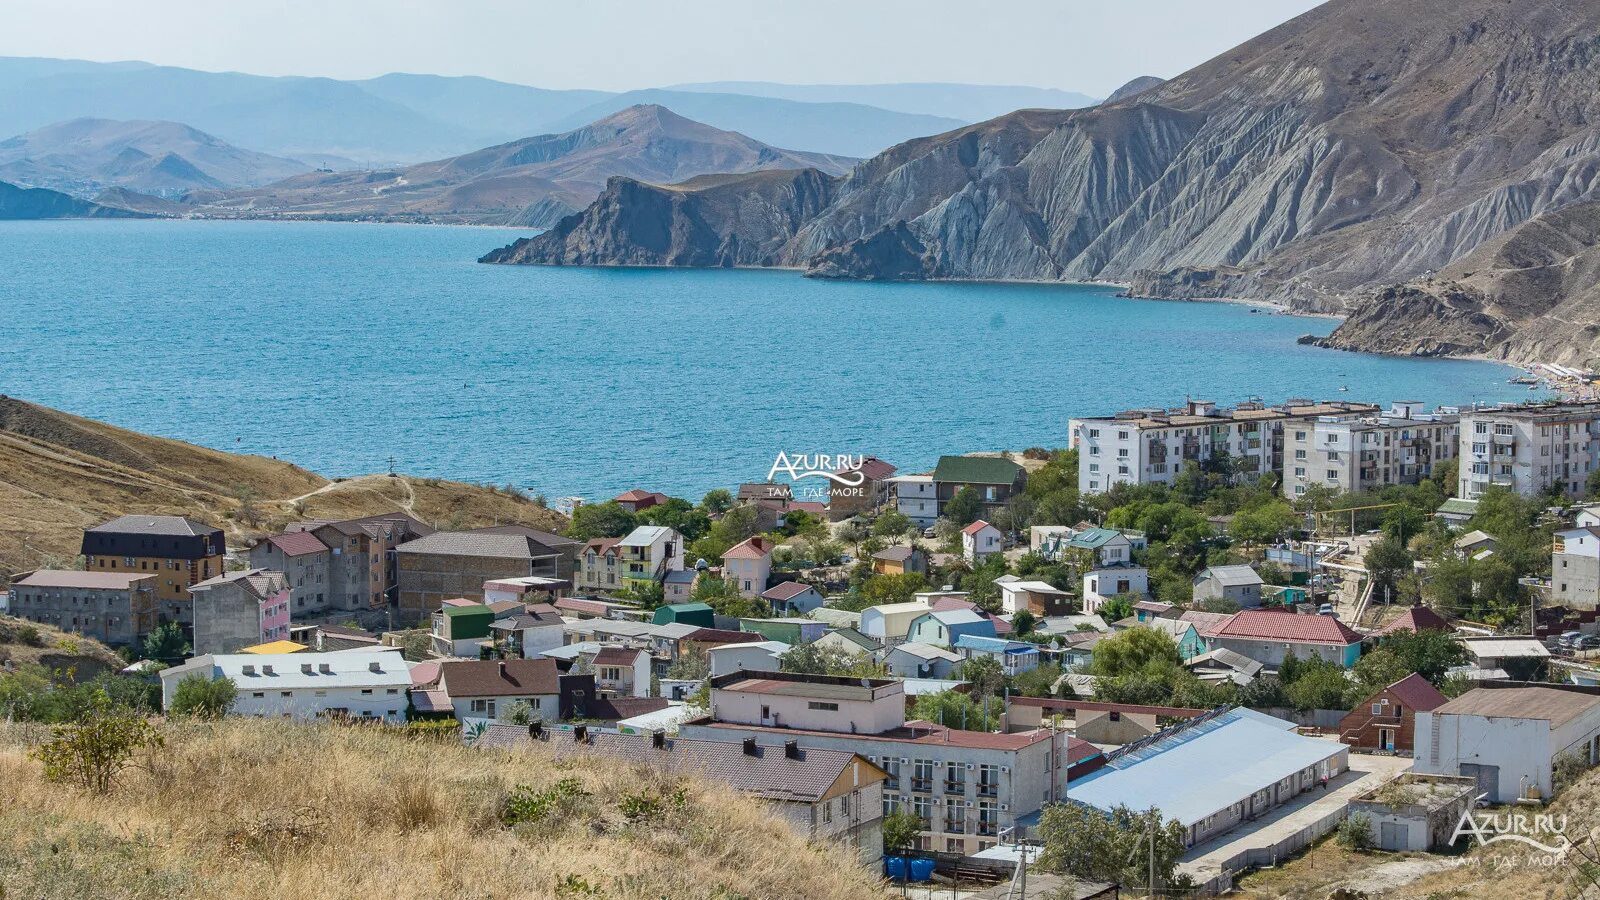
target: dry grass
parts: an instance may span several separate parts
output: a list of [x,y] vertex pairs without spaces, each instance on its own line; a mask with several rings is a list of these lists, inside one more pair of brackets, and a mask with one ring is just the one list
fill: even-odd
[[[378,729],[232,719],[219,725],[167,723],[167,748],[121,782],[112,797],[98,798],[42,780],[40,766],[25,756],[25,742],[39,733],[11,727],[0,734],[0,896],[40,898],[226,897],[230,898],[447,897],[869,898],[883,895],[877,878],[838,849],[810,846],[782,822],[726,789],[599,761],[556,760],[538,752],[481,751]],[[517,784],[541,790],[570,777],[584,794],[559,804],[547,820],[508,828],[500,823],[501,804]],[[670,801],[680,786],[686,789],[682,806]],[[640,795],[664,802],[640,805]]]
[[[480,486],[446,481],[371,476],[335,483],[286,461],[218,451],[178,441],[137,433],[0,395],[0,576],[47,566],[70,566],[80,547],[83,528],[129,512],[187,515],[225,528],[231,545],[239,546],[292,520],[309,517],[342,518],[405,510],[430,523],[466,527],[513,522],[551,530],[563,528],[565,519],[522,498]],[[235,520],[241,487],[254,496],[260,519],[251,524]],[[294,499],[322,490],[297,504]]]
[[[104,645],[95,640],[67,633],[48,625],[32,623],[15,617],[0,615],[0,664],[12,663],[18,666],[38,665],[50,670],[71,670],[77,679],[86,680],[106,671],[116,672],[126,665],[124,661]],[[30,630],[38,636],[37,643],[23,642],[22,635]]]

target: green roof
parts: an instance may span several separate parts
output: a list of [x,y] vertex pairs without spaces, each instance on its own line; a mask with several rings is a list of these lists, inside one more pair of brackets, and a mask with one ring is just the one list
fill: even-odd
[[1110,529],[1097,527],[1084,530],[1073,537],[1069,542],[1069,546],[1092,549],[1097,549],[1113,539],[1120,536],[1120,532]]
[[701,602],[686,603],[665,605],[658,608],[652,618],[652,624],[659,625],[677,623],[701,625],[703,627],[712,627],[714,620],[714,611],[708,604]]
[[1019,464],[1000,457],[941,456],[932,477],[935,482],[948,483],[1011,485],[1023,469]]
[[1472,516],[1476,514],[1478,507],[1478,500],[1452,498],[1447,500],[1438,508],[1437,512],[1442,513]]
[[495,612],[486,606],[454,606],[444,608],[443,613],[448,623],[450,640],[459,640],[489,636],[490,628],[495,616]]

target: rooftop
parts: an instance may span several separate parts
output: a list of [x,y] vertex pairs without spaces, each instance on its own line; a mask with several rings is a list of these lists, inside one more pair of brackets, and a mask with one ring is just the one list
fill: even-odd
[[33,572],[13,582],[14,586],[67,589],[126,590],[135,582],[156,577],[156,572],[112,572],[44,569]]
[[1453,631],[1452,627],[1442,616],[1425,606],[1416,606],[1407,609],[1402,615],[1375,631],[1374,635],[1381,636],[1403,631],[1416,632],[1431,630]]
[[[690,724],[735,732],[756,732],[800,736],[812,736],[858,740],[940,745],[979,750],[1017,751],[1051,739],[1051,730],[1045,729],[1014,733],[998,733],[952,729],[932,722],[913,720],[900,727],[881,732],[868,734],[852,734],[841,732],[716,722],[709,717],[703,717]],[[1099,752],[1089,743],[1066,735],[1070,760],[1074,762]]]
[[810,585],[799,582],[792,581],[783,583],[768,589],[761,594],[762,598],[783,602],[791,599],[813,589]]
[[1552,687],[1532,686],[1530,687],[1476,688],[1434,709],[1435,714],[1543,720],[1548,721],[1552,727],[1559,727],[1600,704],[1600,696]]
[[1282,641],[1292,643],[1342,645],[1360,643],[1362,636],[1334,617],[1323,615],[1307,615],[1269,610],[1244,610],[1231,616],[1228,620],[1206,631],[1205,636],[1212,637]]
[[469,697],[552,695],[558,693],[559,673],[554,660],[545,658],[514,660],[454,660],[442,662],[440,666],[440,685],[452,698]]
[[289,689],[300,687],[346,687],[411,686],[410,668],[398,649],[362,649],[330,652],[301,652],[266,654],[244,653],[200,656],[161,672],[163,680],[199,673],[232,679],[240,690]]
[[1258,574],[1250,565],[1225,565],[1209,567],[1201,573],[1201,577],[1208,577],[1225,586],[1237,586],[1260,585],[1264,583]]
[[406,553],[510,559],[540,559],[556,555],[556,551],[525,535],[477,531],[442,531],[398,545],[397,553]]
[[1448,699],[1431,683],[1421,674],[1414,672],[1388,686],[1386,690],[1393,694],[1407,707],[1414,711],[1431,711],[1447,703]]
[[274,546],[287,556],[294,557],[326,552],[329,548],[310,531],[298,531],[268,536],[265,541]]
[[648,547],[658,542],[670,539],[674,532],[671,528],[664,526],[647,525],[637,527],[622,539],[619,546],[626,547]]
[[722,553],[724,559],[760,559],[772,555],[773,546],[772,542],[759,536],[750,538]]
[[163,536],[198,536],[209,535],[220,530],[212,526],[185,517],[160,515],[125,515],[85,530],[97,533],[135,534]]
[[933,481],[943,483],[1011,485],[1023,470],[1022,466],[1006,458],[990,456],[941,456],[933,473]]

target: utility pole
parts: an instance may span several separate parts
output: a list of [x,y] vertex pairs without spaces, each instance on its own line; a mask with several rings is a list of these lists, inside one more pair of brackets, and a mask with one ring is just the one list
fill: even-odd
[[1155,845],[1155,831],[1157,818],[1153,816],[1151,820],[1150,831],[1148,839],[1149,843],[1149,893],[1153,899],[1156,895]]

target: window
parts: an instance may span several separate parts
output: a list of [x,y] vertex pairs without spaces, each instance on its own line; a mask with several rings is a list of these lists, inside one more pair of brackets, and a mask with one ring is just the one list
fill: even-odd
[[825,824],[831,823],[833,818],[833,804],[831,800],[825,800],[822,804],[822,822]]
[[928,791],[932,789],[933,772],[934,762],[930,759],[914,759],[913,764],[912,789],[918,791]]
[[829,711],[839,711],[839,704],[834,702],[812,701],[808,703],[808,709],[812,710]]

